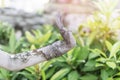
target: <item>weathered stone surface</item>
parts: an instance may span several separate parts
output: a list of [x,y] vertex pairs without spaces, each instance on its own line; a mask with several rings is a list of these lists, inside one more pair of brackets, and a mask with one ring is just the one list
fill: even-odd
[[[24,11],[20,10],[18,10],[10,8],[0,8],[0,21],[6,22],[10,24],[14,27],[19,29],[26,30],[34,29],[40,27],[40,25],[49,24],[53,24],[53,21],[50,19],[48,19],[52,17],[47,17],[43,15],[40,15],[36,13],[28,13]],[[48,21],[49,20],[51,21]]]

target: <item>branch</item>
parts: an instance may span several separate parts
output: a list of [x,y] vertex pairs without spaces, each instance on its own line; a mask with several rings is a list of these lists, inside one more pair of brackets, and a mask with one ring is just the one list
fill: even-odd
[[61,56],[62,55],[71,49],[76,45],[76,42],[72,34],[72,32],[66,30],[63,25],[60,18],[62,17],[58,16],[57,16],[56,20],[58,30],[59,29],[61,34],[63,38],[63,40],[61,41],[54,42],[53,44],[43,47],[42,48],[31,51],[20,53],[13,55],[10,54],[1,50],[0,51],[0,59],[1,59],[0,63],[0,67],[2,67],[8,70],[15,71],[20,70],[29,66],[31,66],[44,61],[57,57]]

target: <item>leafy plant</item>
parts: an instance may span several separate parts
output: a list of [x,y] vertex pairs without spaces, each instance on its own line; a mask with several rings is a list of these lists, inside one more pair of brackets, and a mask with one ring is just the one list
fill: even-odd
[[27,31],[26,32],[25,34],[27,39],[30,44],[35,44],[33,45],[37,46],[38,49],[39,47],[44,46],[53,42],[59,38],[60,38],[60,36],[56,31],[52,31],[55,30],[50,26],[46,25],[45,27],[44,25],[44,31],[43,29],[39,30],[40,29],[34,30],[32,30],[32,33],[31,33]]
[[22,40],[22,38],[19,40],[16,39],[15,36],[16,38],[15,34],[14,29],[12,29],[10,35],[9,40],[7,45],[2,45],[1,43],[0,48],[3,49],[3,50],[11,53],[15,53],[21,51],[19,49],[21,48],[19,48],[22,43],[23,38]]

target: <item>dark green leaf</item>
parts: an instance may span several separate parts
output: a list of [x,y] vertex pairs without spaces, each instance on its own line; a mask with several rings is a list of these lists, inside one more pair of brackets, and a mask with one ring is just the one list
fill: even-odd
[[50,78],[55,72],[55,67],[52,68],[51,67],[48,71],[47,69],[46,79]]

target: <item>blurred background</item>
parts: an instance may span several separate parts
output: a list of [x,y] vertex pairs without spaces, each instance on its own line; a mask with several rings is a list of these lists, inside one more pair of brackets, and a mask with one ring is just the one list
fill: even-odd
[[[40,0],[42,1],[38,0],[30,0],[32,1],[27,0],[23,1],[25,0],[0,0],[0,4],[1,2],[0,6],[1,8],[5,7],[14,8],[18,10],[22,10],[26,12],[33,13],[37,12],[42,13],[46,13],[43,15],[47,14],[46,15],[48,14],[49,17],[53,14],[58,11],[58,12],[63,13],[64,18],[64,22],[65,26],[67,26],[70,30],[75,31],[79,28],[78,27],[80,24],[81,23],[86,20],[86,17],[90,15],[96,10],[97,10],[97,9],[92,2],[93,1],[95,0]],[[48,22],[51,21],[50,19]],[[52,25],[52,22],[51,23]]]
[[[89,16],[97,10],[98,10],[96,6],[93,3],[93,1],[98,1],[96,0],[40,0],[42,1],[38,0],[30,0],[32,1],[27,0],[23,1],[25,0],[0,0],[0,7],[2,8],[6,7],[13,8],[18,10],[22,10],[29,13],[37,13],[42,14],[43,12],[43,16],[46,15],[47,15],[48,18],[50,18],[50,20],[45,20],[47,21],[43,24],[50,22],[48,21],[51,21],[50,24],[53,24],[51,16],[56,12],[59,12],[63,14],[64,20],[63,18],[64,24],[64,25],[74,32],[76,32],[80,24],[81,23],[85,21],[88,16]],[[119,3],[116,7],[116,8],[120,8]],[[45,21],[44,19],[43,22]]]

